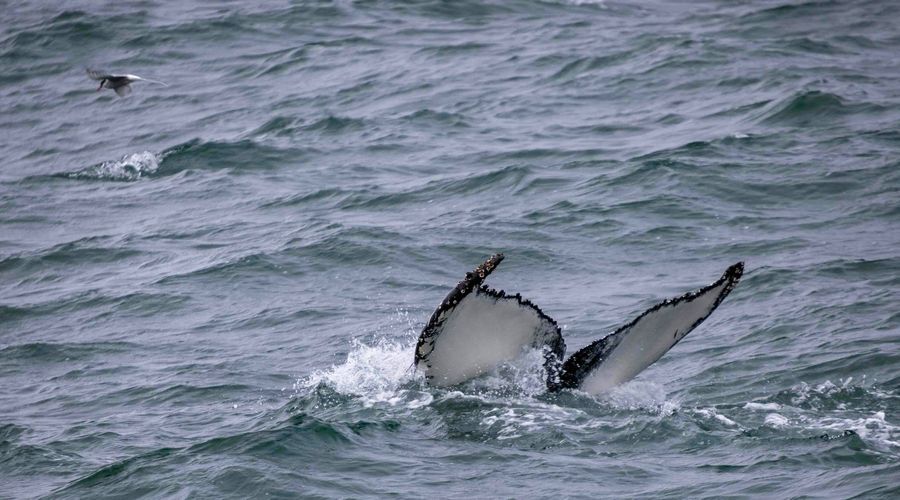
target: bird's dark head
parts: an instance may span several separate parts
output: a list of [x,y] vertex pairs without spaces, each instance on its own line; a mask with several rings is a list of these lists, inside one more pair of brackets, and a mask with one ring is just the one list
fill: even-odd
[[100,82],[99,87],[98,85],[97,91],[100,91],[103,87],[107,80],[108,79],[102,79]]

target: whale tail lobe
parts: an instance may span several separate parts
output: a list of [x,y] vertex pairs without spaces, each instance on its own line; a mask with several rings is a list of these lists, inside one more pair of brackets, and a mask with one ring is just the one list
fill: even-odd
[[503,254],[496,254],[472,271],[449,293],[434,312],[420,335],[415,351],[415,364],[425,375],[430,384],[440,386],[452,386],[490,371],[502,363],[513,360],[529,349],[543,350],[544,365],[547,372],[555,377],[565,353],[565,345],[558,324],[535,305],[517,294],[513,295],[483,286],[483,280],[503,261]]
[[629,380],[651,365],[700,324],[714,311],[737,284],[743,273],[743,262],[738,262],[728,268],[717,281],[698,290],[662,302],[641,313],[638,317],[609,335],[594,342],[570,356],[562,366],[558,385],[549,384],[549,390],[576,388],[592,394],[600,393]]

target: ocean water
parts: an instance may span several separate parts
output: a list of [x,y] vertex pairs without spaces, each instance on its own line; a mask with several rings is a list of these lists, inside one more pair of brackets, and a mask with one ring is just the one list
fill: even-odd
[[[293,497],[508,498],[745,497],[898,498],[900,485],[900,4],[892,1],[387,1],[207,2],[10,0],[0,7],[0,471],[1,498],[236,498]],[[538,359],[531,355],[457,388],[431,389],[411,368],[416,337],[433,309],[464,273],[498,250],[508,256],[488,284],[529,298],[563,326],[569,354],[608,333],[658,301],[710,283],[733,262],[746,261],[745,278],[710,319],[635,380],[603,396],[544,393]],[[97,89],[85,66],[164,80],[170,87],[138,83],[127,99]]]

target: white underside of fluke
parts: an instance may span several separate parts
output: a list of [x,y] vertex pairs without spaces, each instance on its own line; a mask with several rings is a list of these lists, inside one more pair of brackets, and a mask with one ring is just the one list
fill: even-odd
[[556,326],[539,315],[537,311],[520,303],[515,297],[499,297],[490,295],[480,290],[475,290],[460,301],[456,306],[445,313],[440,334],[435,337],[433,348],[425,360],[419,360],[419,368],[423,369],[431,384],[438,386],[452,386],[491,371],[502,363],[513,360],[529,349],[540,349],[545,337],[556,330]]
[[710,289],[692,300],[665,304],[639,318],[631,327],[616,333],[618,340],[610,339],[609,351],[601,363],[587,375],[581,384],[580,389],[591,394],[598,394],[630,380],[657,360],[670,349],[715,309],[718,299],[729,284],[726,280]]

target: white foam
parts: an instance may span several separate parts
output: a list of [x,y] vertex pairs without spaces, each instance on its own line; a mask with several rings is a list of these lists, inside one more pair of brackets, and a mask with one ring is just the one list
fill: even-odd
[[488,391],[500,391],[512,389],[517,393],[528,396],[535,396],[546,392],[546,373],[544,369],[544,358],[540,350],[526,348],[521,355],[508,362],[503,363],[485,375],[472,380],[466,384],[466,388],[479,392]]
[[76,178],[90,178],[108,180],[133,181],[157,171],[162,158],[155,154],[148,151],[144,151],[123,156],[120,160],[104,162],[100,164],[75,173],[69,174],[69,177]]
[[594,5],[602,7],[605,7],[605,0],[565,0],[565,4],[566,3],[577,6],[586,5]]
[[[876,410],[867,416],[866,410],[858,408],[854,409],[852,403],[842,402],[833,405],[820,403],[836,397],[842,397],[841,393],[856,391],[861,386],[852,386],[853,376],[835,383],[829,380],[816,384],[802,382],[791,388],[795,394],[791,399],[791,404],[747,402],[743,407],[747,410],[773,411],[765,417],[764,425],[776,428],[792,427],[809,433],[837,435],[850,431],[876,449],[896,457],[900,447],[900,426],[890,422],[884,411]],[[869,395],[882,399],[896,398],[894,394],[871,387],[863,388]],[[776,411],[788,414],[789,418]]]
[[736,422],[725,416],[720,414],[717,409],[713,408],[702,408],[695,410],[695,412],[707,418],[716,420],[726,425],[735,427],[739,426]]
[[863,440],[879,446],[897,451],[900,447],[900,427],[887,422],[884,411],[876,411],[870,417],[851,418],[827,417],[805,422],[807,426],[818,429],[841,432],[853,431]]
[[849,388],[850,384],[853,380],[853,376],[846,379],[839,380],[839,385],[827,380],[812,387],[804,381],[791,388],[798,394],[792,398],[792,403],[796,405],[800,405],[808,401],[811,396],[822,396],[827,397],[832,396],[844,390]]
[[616,387],[598,396],[600,400],[607,402],[618,409],[639,410],[651,408],[662,411],[663,406],[671,414],[679,408],[677,403],[666,400],[666,394],[663,385],[650,381],[631,381]]
[[765,419],[764,424],[776,428],[782,428],[786,427],[789,423],[789,419],[777,413],[769,413]]
[[732,420],[720,414],[716,414],[715,417],[718,420],[730,426],[737,426],[738,424]]
[[676,401],[667,400],[662,403],[658,408],[660,417],[670,417],[676,413],[681,408],[681,404]]
[[[589,425],[596,426],[599,422],[593,418],[589,419],[587,424],[583,423],[584,412],[574,408],[568,408],[533,400],[517,400],[514,406],[505,406],[488,409],[479,424],[487,429],[496,427],[497,440],[505,440],[540,434],[545,430],[556,430],[561,428],[574,429],[584,429]],[[503,401],[492,401],[496,404]],[[608,421],[601,424],[608,425]]]
[[777,411],[781,409],[782,405],[775,403],[763,403],[749,402],[744,405],[744,409],[754,410],[773,411]]
[[305,387],[313,387],[321,383],[326,384],[339,393],[361,396],[364,404],[385,403],[396,405],[403,403],[417,407],[430,404],[432,396],[427,393],[421,393],[417,391],[415,395],[400,390],[401,385],[416,378],[422,378],[412,368],[412,345],[407,341],[380,339],[373,346],[354,340],[346,361],[342,364],[333,366],[329,369],[317,371],[305,379],[298,381],[298,385]]

